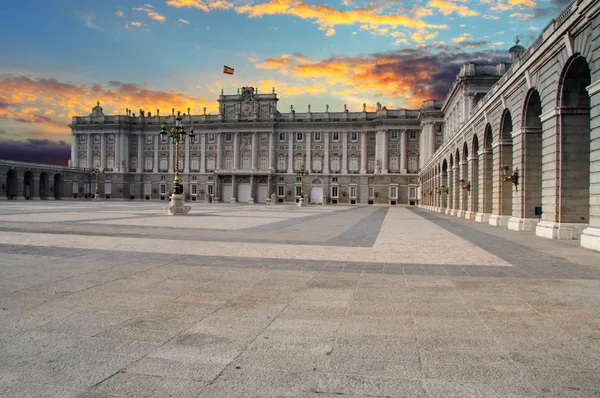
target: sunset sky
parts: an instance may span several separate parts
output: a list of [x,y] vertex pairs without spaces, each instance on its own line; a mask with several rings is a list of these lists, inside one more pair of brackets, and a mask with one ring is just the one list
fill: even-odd
[[[99,100],[106,114],[124,114],[126,108],[149,111],[192,108],[192,113],[216,112],[218,93],[235,94],[238,87],[251,85],[266,93],[274,88],[279,96],[279,112],[288,112],[292,104],[297,112],[305,112],[310,103],[313,111],[324,111],[326,103],[333,111],[342,109],[345,103],[351,111],[361,110],[364,102],[371,109],[379,102],[389,107],[417,107],[427,98],[443,99],[462,63],[475,59],[493,61],[506,59],[516,35],[527,48],[540,33],[542,28],[566,6],[566,0],[478,0],[474,1],[426,0],[413,2],[397,0],[365,2],[348,0],[331,2],[295,1],[162,0],[148,3],[126,0],[22,0],[0,1],[0,158],[8,158],[21,141],[26,145],[60,147],[52,141],[70,140],[69,117],[88,114]],[[235,75],[223,75],[223,64],[235,68]]]

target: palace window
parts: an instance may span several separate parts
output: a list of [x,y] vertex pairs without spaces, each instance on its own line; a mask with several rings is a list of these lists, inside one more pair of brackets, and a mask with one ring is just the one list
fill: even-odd
[[390,158],[389,171],[392,172],[398,172],[399,170],[399,160],[397,155],[392,155]]
[[338,198],[339,194],[339,187],[337,186],[332,186],[331,189],[331,197],[334,198]]
[[390,192],[390,198],[393,199],[397,199],[398,195],[397,196],[398,191],[398,187],[391,187]]
[[358,141],[359,135],[359,133],[357,132],[351,132],[351,141],[355,142]]
[[207,159],[207,169],[210,170],[214,170],[215,168],[215,157],[213,156],[209,156]]
[[280,156],[278,159],[278,170],[281,171],[285,170],[286,168],[286,159],[284,156]]
[[179,156],[178,165],[178,169],[179,171],[183,171],[184,169],[184,158],[182,155],[180,158]]
[[232,167],[232,161],[231,154],[227,154],[225,158],[225,164],[224,168],[228,170],[230,170]]
[[260,141],[262,142],[266,142],[267,140],[267,134],[265,133],[261,133],[260,136]]
[[109,169],[113,169],[114,167],[114,157],[113,155],[109,155],[108,157],[107,155],[107,166],[105,166]]
[[417,135],[417,132],[415,130],[411,130],[409,133],[409,137],[412,141],[412,139],[416,139]]
[[100,143],[100,136],[99,134],[95,134],[94,137],[94,143]]
[[339,134],[338,132],[334,132],[333,134],[332,132],[332,141],[336,142],[339,141]]
[[398,138],[398,131],[396,130],[392,130],[391,133],[391,139],[393,140],[397,140]]
[[86,136],[84,135],[80,135],[80,143],[86,143]]
[[167,185],[163,183],[159,185],[159,191],[161,196],[162,196],[166,195],[167,187]]
[[211,133],[209,134],[208,135],[208,142],[210,143],[214,143],[215,139],[215,134]]
[[296,141],[298,142],[302,142],[303,140],[303,134],[302,132],[298,132],[297,134],[296,132]]
[[267,157],[263,156],[261,156],[259,160],[259,169],[262,170],[267,170],[268,168],[268,164]]
[[214,185],[212,184],[208,184],[207,187],[207,191],[209,195],[213,195],[214,193]]
[[369,157],[368,160],[368,172],[373,173],[375,170],[375,158],[373,157]]
[[315,132],[314,135],[314,141],[316,142],[320,142],[321,140],[321,133],[319,132]]
[[225,136],[225,141],[227,142],[231,142],[232,140],[232,133],[226,133]]
[[349,160],[349,170],[352,171],[358,171],[359,169],[359,167],[358,156],[354,155],[352,155]]
[[303,156],[296,156],[294,160],[295,169],[298,170],[302,169],[304,166],[304,160]]
[[411,200],[415,200],[417,197],[417,189],[413,187],[412,186],[409,190],[409,195]]
[[418,169],[417,162],[417,158],[415,155],[411,155],[408,159],[408,170],[412,172],[418,171],[416,170]]
[[191,187],[191,195],[196,196],[197,194],[197,184],[192,184]]
[[145,160],[145,164],[144,168],[147,170],[149,170],[153,169],[153,161],[152,157],[146,157]]
[[279,140],[280,142],[284,142],[286,139],[286,134],[284,133],[279,133]]
[[167,157],[163,155],[163,156],[160,157],[160,161],[159,166],[160,171],[167,171],[168,169],[168,161]]
[[350,198],[355,199],[356,199],[357,195],[357,187],[355,186],[351,186],[350,189]]
[[99,168],[100,166],[100,159],[99,155],[93,155],[92,167],[95,168]]
[[199,169],[199,160],[198,156],[193,156],[191,159],[191,169],[194,171],[198,171]]
[[144,194],[146,195],[150,195],[151,193],[151,183],[145,183],[144,186]]
[[316,172],[321,172],[322,170],[322,160],[321,156],[315,156],[313,159],[312,169]]
[[244,155],[242,159],[242,168],[243,170],[247,170],[251,169],[251,159],[248,155]]
[[137,170],[137,159],[136,157],[132,157],[130,160],[130,169],[133,170]]
[[295,188],[296,193],[296,197],[300,197],[302,194],[302,186],[298,185]]
[[369,140],[370,142],[374,142],[376,141],[376,137],[375,134],[368,134]]
[[[151,135],[146,135],[146,144],[152,144],[153,142],[153,136]],[[109,137],[109,141],[110,143],[110,139]]]
[[284,197],[285,191],[284,193],[285,189],[285,186],[283,185],[278,185],[277,189],[278,191],[278,196],[280,197]]
[[340,157],[338,156],[333,156],[331,159],[331,168],[330,166],[331,171],[340,171]]

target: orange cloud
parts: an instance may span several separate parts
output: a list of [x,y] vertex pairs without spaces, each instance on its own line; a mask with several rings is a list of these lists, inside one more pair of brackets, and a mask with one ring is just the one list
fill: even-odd
[[354,8],[350,10],[341,10],[325,5],[315,5],[293,0],[273,0],[256,5],[248,4],[236,7],[236,13],[245,14],[251,17],[261,17],[267,15],[290,15],[305,19],[312,20],[329,36],[336,32],[332,29],[339,25],[347,25],[360,24],[361,29],[376,30],[383,27],[395,29],[399,26],[418,29],[448,29],[447,25],[443,24],[439,25],[429,24],[423,21],[418,16],[427,15],[427,11],[418,11],[420,15],[411,16],[399,14],[383,14],[383,8],[375,6],[364,8]]
[[233,8],[233,3],[227,0],[215,0],[206,2],[203,0],[168,0],[167,5],[177,8],[181,8],[185,7],[190,8],[196,8],[201,10],[205,12],[210,12],[211,9],[218,9],[225,10]]
[[122,11],[118,11],[114,13],[116,14],[115,15],[119,17],[124,18],[124,13]]
[[146,12],[146,13],[149,18],[157,21],[163,23],[166,21],[166,17],[159,14],[150,8],[146,7],[137,7],[139,8],[134,8],[131,10],[136,11],[141,11]]
[[100,101],[105,114],[125,114],[125,108],[142,109],[154,113],[158,107],[165,113],[170,113],[172,107],[187,112],[188,107],[198,114],[203,112],[204,105],[211,111],[219,109],[214,101],[209,102],[204,98],[196,97],[179,93],[151,89],[145,85],[116,82],[109,82],[105,84],[78,84],[63,82],[53,79],[34,79],[24,76],[0,75],[0,119],[11,120],[18,123],[37,125],[40,132],[46,132],[50,135],[65,135],[69,130],[67,126],[71,121],[70,116],[87,116],[96,102]]
[[429,7],[437,9],[444,15],[449,15],[453,13],[457,13],[460,17],[476,16],[480,14],[475,11],[470,9],[466,6],[457,4],[453,1],[441,0],[431,0],[428,4]]

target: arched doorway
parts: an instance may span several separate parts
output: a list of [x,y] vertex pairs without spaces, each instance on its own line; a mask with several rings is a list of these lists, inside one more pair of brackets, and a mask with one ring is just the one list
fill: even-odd
[[493,150],[492,146],[493,142],[493,132],[490,124],[487,124],[484,133],[484,149],[482,153],[483,176],[482,183],[483,183],[482,190],[483,195],[482,202],[482,214],[477,219],[477,221],[484,222],[488,222],[490,216],[493,210],[493,179],[494,175],[493,160]]
[[446,185],[446,190],[449,192],[446,192],[446,209],[445,214],[451,214],[453,207],[453,193],[454,187],[453,180],[454,158],[452,154],[451,154],[449,159],[449,163],[447,164]]
[[460,153],[458,149],[456,149],[455,154],[453,169],[453,211],[452,215],[458,215],[462,216],[461,207],[461,187],[460,183],[461,175],[460,176],[461,162]]
[[538,221],[538,214],[536,214],[536,208],[542,207],[542,125],[540,117],[542,110],[541,99],[538,91],[534,89],[528,93],[524,103],[523,114],[523,124],[521,140],[522,145],[521,154],[521,160],[522,166],[520,172],[519,190],[516,194],[516,201],[515,216],[509,222],[509,228],[514,230],[523,231],[534,231]]
[[262,178],[258,181],[257,190],[257,202],[260,203],[267,203],[268,193],[268,183],[267,179],[263,178]]
[[465,217],[468,209],[469,193],[466,187],[467,183],[469,180],[469,166],[468,162],[469,154],[467,143],[465,142],[462,149],[462,161],[460,164],[460,178],[458,187],[460,192],[460,213],[457,215],[460,217]]
[[29,170],[25,172],[24,177],[24,198],[27,200],[31,199],[34,194],[33,179],[33,173]]
[[7,199],[11,200],[17,198],[18,196],[17,171],[13,170],[9,170],[7,174],[7,181],[6,188],[7,196],[6,194]]
[[48,175],[45,171],[40,174],[39,181],[39,193],[40,199],[44,200],[47,199],[49,192]]
[[479,178],[480,180],[479,171],[479,147],[478,136],[475,134],[472,141],[471,161],[471,165],[472,169],[471,172],[470,185],[471,207],[471,211],[474,213],[473,216],[479,212]]
[[54,175],[54,181],[53,186],[54,198],[57,200],[61,199],[62,195],[63,188],[63,184],[62,177],[60,173],[58,173]]
[[[508,226],[508,220],[512,215],[512,198],[514,189],[514,185],[509,182],[504,182],[498,170],[495,179],[495,193],[498,199],[497,206],[494,210],[489,222],[492,226]],[[499,165],[506,168],[505,174],[513,174],[513,151],[512,134],[513,126],[511,112],[505,108],[501,119],[499,140],[497,148],[498,152]]]
[[581,231],[589,221],[590,153],[590,98],[586,89],[591,83],[590,67],[584,57],[578,56],[573,59],[565,66],[560,93],[560,110],[561,146],[560,161],[561,179],[558,223],[566,223],[581,224],[581,228],[574,228],[573,240],[579,238]]
[[232,178],[228,177],[223,180],[222,188],[223,190],[223,202],[226,203],[230,203],[232,198],[233,198],[233,189]]
[[311,190],[310,201],[311,203],[322,204],[323,202],[323,185],[322,180],[321,180],[317,178],[312,181],[311,186]]
[[441,178],[440,192],[439,193],[440,199],[440,203],[441,211],[446,211],[443,209],[447,209],[448,197],[446,190],[448,190],[448,164],[445,158],[443,161],[441,174],[440,178]]

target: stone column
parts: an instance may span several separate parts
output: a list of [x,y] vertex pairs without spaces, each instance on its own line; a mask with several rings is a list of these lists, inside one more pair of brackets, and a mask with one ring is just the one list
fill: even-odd
[[254,171],[258,169],[258,133],[253,131],[252,136],[251,153],[252,157],[251,158],[251,163],[252,161],[251,167]]
[[200,173],[204,174],[206,171],[206,133],[202,132],[204,133],[200,133],[199,137],[200,137],[201,152],[200,165]]
[[183,172],[185,173],[189,173],[190,169],[190,140],[189,136],[188,136],[184,138],[185,140],[185,148],[184,157]]
[[512,151],[512,141],[495,141],[492,146],[495,149],[493,155],[494,162],[493,173],[493,209],[492,214],[489,219],[489,224],[494,226],[507,227],[509,218],[511,217],[512,210],[512,193],[513,185],[502,181],[500,174],[500,166],[505,163],[509,165],[509,173],[512,173],[512,155],[509,160],[506,155],[509,147]]
[[432,158],[435,152],[436,142],[436,130],[435,125],[432,125],[431,128],[430,134],[429,151],[429,155],[427,159],[424,159],[425,162]]
[[400,157],[401,164],[400,166],[402,175],[407,173],[408,166],[407,149],[407,135],[406,130],[401,130],[400,141]]
[[446,183],[444,190],[448,189],[448,193],[444,193],[446,200],[446,205],[445,214],[451,215],[454,207],[454,173],[453,166],[449,165],[447,171]]
[[368,133],[366,132],[361,132],[361,157],[360,155],[361,160],[360,173],[362,174],[366,174],[367,172],[368,158]]
[[235,170],[239,169],[239,132],[235,132],[234,134],[233,132],[233,145],[234,149],[233,156],[233,169]]
[[[275,155],[275,150],[274,137],[275,133],[270,131],[269,136],[269,167],[275,170],[277,166],[276,164]],[[269,193],[270,195],[270,190]]]
[[341,173],[343,174],[347,174],[348,170],[347,164],[348,164],[347,138],[348,134],[345,130],[344,132],[340,133],[342,134],[342,158]]
[[310,171],[312,171],[311,152],[311,137],[312,133],[307,131],[306,136],[306,151],[305,168]]
[[[458,180],[458,188],[459,204],[457,212],[457,217],[464,217],[467,209],[468,203],[468,191],[462,187],[467,184],[468,179],[468,175],[464,172],[468,171],[468,164],[466,159],[462,159],[460,166]],[[460,182],[460,180],[464,180],[464,182]]]
[[388,152],[388,131],[384,129],[382,136],[382,173],[387,174],[388,172],[389,157]]
[[467,193],[468,197],[467,209],[467,213],[465,215],[465,219],[474,219],[478,209],[479,182],[478,181],[479,177],[478,166],[479,168],[478,157],[479,156],[475,155],[468,158],[469,167],[468,171],[469,173],[467,179],[470,185],[470,189]]
[[215,168],[217,169],[221,169],[221,164],[223,155],[222,154],[222,132],[221,134],[220,132],[216,134],[216,161]]
[[143,171],[144,166],[143,151],[143,147],[144,143],[143,140],[143,136],[140,131],[137,136],[138,138],[138,144],[137,165],[137,172],[140,173]]
[[489,158],[493,156],[491,150],[489,151],[484,150],[479,154],[478,181],[479,179],[478,188],[478,211],[474,218],[476,222],[488,223],[491,212],[491,207],[488,209],[487,203],[492,199],[488,197],[492,192],[490,188],[493,184],[492,175],[493,171],[488,171],[488,166]]
[[153,162],[154,160],[153,172],[156,173],[158,172],[159,164],[158,152],[159,144],[159,136],[157,135],[153,135],[154,143],[154,157]]
[[383,144],[383,132],[381,131],[377,131],[376,133],[375,156],[375,173],[381,173],[383,166],[383,150],[382,152]]
[[455,164],[453,168],[453,182],[452,187],[453,203],[451,215],[456,216],[460,208],[460,194],[461,188],[459,180],[460,180],[460,168],[459,164]]
[[237,201],[237,192],[235,179],[235,175],[236,174],[232,175],[232,196],[230,202],[231,203],[236,203]]
[[167,141],[169,148],[169,167],[168,171],[169,173],[173,173],[174,171],[174,163],[173,158],[174,154],[173,153],[174,145],[173,145],[169,142],[169,138],[168,137]]
[[[324,132],[324,145],[323,174],[329,174],[329,132]],[[325,186],[324,189],[325,191]]]
[[129,135],[125,134],[122,134],[122,149],[121,170],[122,172],[126,172],[128,171],[129,163]]
[[86,148],[87,154],[87,168],[91,169],[93,166],[92,162],[93,146],[92,147],[93,135],[88,133],[87,138],[87,150]]
[[588,227],[583,230],[581,236],[581,246],[594,250],[600,251],[600,127],[598,124],[598,118],[600,106],[600,83],[597,81],[586,88],[590,97],[591,132],[590,133],[591,138],[590,159],[591,159],[590,166],[589,213],[589,222]]
[[293,160],[293,133],[288,133],[288,168],[287,173],[293,173],[294,167]]
[[71,167],[73,168],[77,168],[79,167],[78,160],[78,155],[79,157],[78,150],[78,138],[77,134],[72,134],[71,156]]
[[100,159],[100,168],[103,169],[106,167],[106,136],[103,132],[101,135],[100,148],[101,152]]

